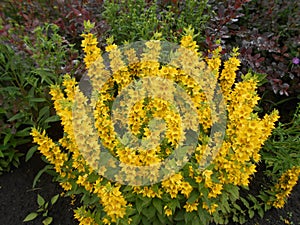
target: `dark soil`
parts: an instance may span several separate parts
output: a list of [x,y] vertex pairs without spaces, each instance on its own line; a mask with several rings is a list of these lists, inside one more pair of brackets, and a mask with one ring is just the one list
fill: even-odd
[[[27,162],[21,162],[21,166],[10,173],[2,174],[0,177],[0,225],[19,225],[23,224],[32,225],[42,225],[43,216],[41,216],[30,222],[24,223],[22,222],[29,213],[34,212],[38,209],[37,198],[37,194],[40,194],[46,201],[50,201],[51,197],[57,194],[62,193],[63,189],[56,183],[52,181],[52,176],[46,173],[41,176],[40,179],[35,188],[32,188],[33,181],[36,175],[45,165],[45,164],[37,154]],[[58,201],[54,205],[54,207],[49,207],[49,216],[53,217],[52,225],[74,225],[78,224],[73,218],[73,210],[74,206],[71,205],[71,198],[59,197]]]
[[[39,155],[35,155],[29,162],[21,162],[21,166],[10,173],[4,174],[0,176],[0,225],[19,225],[23,224],[34,225],[42,225],[42,217],[39,217],[32,222],[22,223],[23,219],[31,212],[38,210],[37,198],[37,194],[40,194],[46,201],[50,201],[51,197],[63,191],[58,184],[52,181],[52,176],[45,174],[42,175],[38,183],[36,188],[32,189],[32,184],[35,176],[39,170],[43,168],[45,164],[41,159]],[[300,183],[298,183],[283,209],[272,209],[268,211],[262,220],[258,215],[253,219],[244,225],[282,225],[287,224],[300,225]],[[78,221],[74,220],[73,213],[74,206],[70,205],[72,199],[64,197],[60,197],[57,203],[51,208],[49,208],[49,216],[53,217],[52,225],[78,225]],[[254,185],[257,189],[260,185]],[[233,225],[236,223],[232,223],[229,225]]]

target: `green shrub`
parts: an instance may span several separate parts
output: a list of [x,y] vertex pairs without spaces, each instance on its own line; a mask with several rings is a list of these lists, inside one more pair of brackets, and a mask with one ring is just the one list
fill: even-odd
[[[23,52],[16,53],[13,48],[6,44],[6,40],[2,39],[0,43],[0,102],[1,106],[0,115],[1,120],[0,141],[0,171],[8,171],[11,165],[18,166],[20,156],[22,155],[19,150],[20,146],[31,143],[30,130],[32,126],[39,126],[45,129],[49,128],[49,123],[59,121],[58,117],[54,115],[53,106],[49,94],[49,85],[56,83],[60,83],[61,78],[58,72],[68,56],[68,50],[72,51],[72,46],[65,45],[62,37],[57,34],[58,27],[47,23],[45,26],[36,28],[33,34],[34,41],[30,42],[28,37],[24,37],[27,48],[31,53],[30,55]],[[26,161],[30,158],[36,148],[33,147],[26,156]],[[29,145],[23,148],[27,149]]]
[[[161,33],[163,38],[170,41],[174,41],[178,42],[183,32],[183,29],[191,24],[195,29],[195,33],[201,33],[205,27],[205,25],[209,18],[211,12],[210,11],[209,5],[207,0],[196,1],[192,0],[182,1],[173,1],[173,3],[166,1],[158,1],[130,0],[126,1],[120,0],[122,1],[105,1],[104,5],[105,9],[103,13],[104,18],[110,27],[108,34],[114,38],[116,44],[120,44],[126,41],[149,40],[154,36],[156,32]],[[199,42],[203,36],[199,36],[195,39]]]

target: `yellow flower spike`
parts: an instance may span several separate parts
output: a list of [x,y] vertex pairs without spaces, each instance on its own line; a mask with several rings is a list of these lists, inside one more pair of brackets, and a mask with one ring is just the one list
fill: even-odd
[[216,77],[219,77],[219,71],[221,64],[221,58],[220,53],[222,49],[221,46],[219,46],[211,52],[208,52],[212,55],[211,56],[210,58],[206,58],[206,61],[210,70],[214,73]]
[[[237,56],[233,56],[226,61],[225,61],[223,70],[222,71],[219,78],[221,87],[225,98],[227,100],[231,91],[231,89],[236,77],[236,70],[237,72],[239,65],[240,67],[240,60],[235,57]],[[237,53],[233,54],[235,55],[239,54]]]
[[85,56],[84,61],[86,65],[87,68],[89,68],[97,59],[100,55],[100,50],[97,46],[98,42],[97,39],[94,34],[90,33],[86,34],[83,34],[81,35],[84,39],[82,42],[81,46],[83,49],[85,53]]
[[290,194],[293,188],[297,183],[298,179],[300,175],[300,168],[299,166],[295,166],[283,173],[279,179],[277,185],[276,183],[274,191],[278,194],[276,194],[276,199],[272,204],[273,206],[277,208],[281,208],[284,207],[285,201],[286,199]]
[[88,21],[84,21],[84,29],[86,30],[83,30],[87,33],[90,33],[93,28],[94,28],[95,24],[94,22],[92,23],[91,24],[90,20],[86,20]]

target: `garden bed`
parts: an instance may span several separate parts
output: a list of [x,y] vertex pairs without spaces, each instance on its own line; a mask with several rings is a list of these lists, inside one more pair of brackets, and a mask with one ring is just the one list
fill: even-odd
[[[98,0],[32,1],[7,0],[0,7],[0,196],[0,225],[20,225],[28,214],[40,210],[44,215],[25,223],[29,225],[40,225],[47,216],[53,225],[94,224],[137,224],[208,224],[208,220],[221,224],[237,224],[232,221],[243,221],[245,225],[300,225],[300,182],[295,186],[300,173],[300,104],[300,42],[298,14],[300,5],[297,1],[232,0],[224,1],[218,0],[196,1],[160,0],[156,1],[128,0],[127,4]],[[198,140],[198,147],[186,165],[177,174],[151,186],[135,188],[113,182],[118,175],[109,179],[87,163],[86,158],[99,162],[100,152],[92,154],[93,147],[88,140],[83,147],[77,146],[76,129],[89,121],[73,108],[76,82],[87,74],[91,75],[88,69],[92,64],[100,66],[102,53],[106,51],[111,60],[112,82],[107,92],[108,99],[102,101],[100,96],[96,103],[102,106],[94,110],[98,115],[95,121],[102,140],[112,146],[117,143],[112,132],[104,119],[111,113],[109,107],[127,81],[141,81],[144,74],[159,76],[165,72],[197,99],[194,103],[199,109],[200,126],[206,131],[213,128],[208,126],[210,118],[205,116],[206,99],[201,97],[202,92],[192,80],[180,67],[165,70],[165,65],[146,64],[147,70],[143,66],[146,61],[128,66],[128,74],[115,66],[123,60],[115,54],[126,41],[133,42],[150,39],[161,40],[180,45],[198,59],[199,54],[219,80],[226,102],[228,115],[225,143],[219,150],[220,156],[208,167],[201,171],[199,158],[206,144],[206,134]],[[147,100],[133,109],[136,116],[143,114],[150,120],[161,114],[172,120],[177,117],[162,100]],[[159,147],[161,152],[159,160],[165,160],[175,146],[179,119],[175,119],[168,136]],[[124,152],[119,142],[112,150],[121,162],[127,156],[140,166],[149,163],[142,156],[142,152]],[[159,40],[145,43],[144,56],[158,61],[163,58]],[[137,128],[135,135],[146,137],[152,134],[143,121],[135,118],[130,126]],[[193,71],[198,71],[200,65],[189,57],[185,64],[192,62]],[[36,181],[36,175],[46,168],[52,168],[43,173]],[[294,187],[283,209],[283,201]],[[64,191],[73,197],[64,197]],[[85,148],[90,152],[82,156]],[[42,211],[40,205],[44,205],[49,203]],[[264,218],[259,217],[265,211]],[[166,110],[160,111],[162,105]],[[87,132],[92,129],[84,127]],[[46,130],[47,136],[41,130]]]
[[[31,212],[36,211],[38,207],[37,200],[37,195],[38,193],[47,200],[56,194],[60,194],[63,190],[57,183],[52,182],[52,176],[46,174],[42,175],[40,180],[37,185],[37,188],[33,189],[32,185],[35,175],[46,165],[37,154],[36,156],[26,163],[22,162],[20,167],[9,173],[4,174],[0,176],[0,224],[7,225],[20,225],[26,216]],[[266,212],[263,218],[256,216],[244,224],[246,225],[282,225],[287,224],[300,225],[300,182],[294,188],[292,193],[283,209],[272,209]],[[70,204],[72,200],[68,197],[60,197],[58,201],[53,208],[50,209],[49,215],[53,217],[53,225],[75,225],[79,223],[74,219],[73,210],[75,206]],[[257,192],[262,184],[261,176],[256,176],[254,179],[255,186],[252,190],[253,192]],[[32,225],[40,225],[43,218],[40,218],[25,224]],[[232,221],[229,225],[235,225]]]

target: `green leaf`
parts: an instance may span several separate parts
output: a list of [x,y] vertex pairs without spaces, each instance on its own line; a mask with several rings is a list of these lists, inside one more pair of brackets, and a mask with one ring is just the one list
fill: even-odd
[[132,220],[132,224],[140,224],[141,218],[141,217],[143,217],[138,214],[134,215],[132,218],[131,216]]
[[150,220],[154,217],[156,212],[155,208],[150,206],[151,207],[143,208],[142,213],[144,215]]
[[57,201],[59,197],[59,194],[56,195],[51,198],[51,204],[54,205]]
[[30,131],[32,128],[31,127],[27,127],[22,130],[17,132],[16,135],[18,137],[23,137],[30,136]]
[[43,122],[47,123],[52,122],[56,122],[60,120],[60,117],[57,115],[53,115],[55,116],[52,116],[48,118]]
[[38,194],[37,198],[37,202],[39,206],[43,206],[45,203],[45,202],[44,198],[40,195]]
[[38,120],[39,120],[44,116],[49,116],[49,110],[50,112],[49,107],[50,106],[46,106],[42,108],[39,112]]
[[8,121],[8,122],[12,122],[12,121],[20,119],[24,117],[24,114],[22,113],[17,113],[17,114],[11,117]]
[[253,218],[255,213],[254,212],[254,211],[250,209],[248,210],[249,218],[252,219]]
[[2,144],[6,145],[12,136],[12,133],[7,133],[4,139],[4,143]]
[[204,224],[208,224],[208,221],[209,223],[211,217],[209,213],[204,209],[200,207],[199,207],[197,212],[198,216],[200,219],[203,225]]
[[241,215],[239,218],[239,224],[243,224],[247,221],[246,220],[245,216]]
[[146,217],[144,215],[142,218],[142,223],[140,224],[147,225],[152,225],[151,221]]
[[162,214],[162,201],[157,198],[154,198],[152,201],[153,204],[155,208],[159,213],[160,214]]
[[0,108],[0,114],[6,114],[6,110],[4,108]]
[[222,224],[223,219],[221,218],[219,213],[214,213],[213,216],[214,222],[216,222],[218,224]]
[[180,210],[175,214],[174,219],[176,221],[183,221],[184,220],[184,216],[185,212],[184,210]]
[[229,185],[224,185],[224,189],[229,193],[229,197],[232,202],[235,202],[238,198],[239,200],[239,187],[231,184],[227,184]]
[[31,158],[33,155],[37,150],[37,146],[34,146],[30,148],[26,154],[25,159],[26,163],[30,158],[31,160]]
[[31,187],[35,188],[37,182],[43,173],[47,171],[48,170],[52,169],[54,167],[51,165],[46,165],[45,167],[38,172],[33,181],[33,186]]
[[240,198],[240,199],[247,208],[249,208],[250,207],[248,201],[246,199],[242,198]]
[[32,102],[44,102],[47,100],[44,98],[29,98],[29,101]]
[[186,223],[186,224],[190,224],[193,218],[193,213],[185,213],[184,215],[184,219]]
[[174,199],[172,199],[169,205],[170,209],[172,209],[173,212],[177,207],[180,208],[180,203],[178,199],[176,198]]
[[262,208],[260,208],[259,210],[258,208],[258,213],[261,218],[263,218],[264,214],[264,212]]
[[242,211],[241,207],[237,204],[235,202],[233,205],[234,208],[240,211]]
[[192,221],[192,225],[201,225],[200,220],[197,216],[194,216],[194,219]]
[[189,203],[193,203],[198,199],[200,195],[197,190],[193,190],[190,195],[190,197],[189,197],[187,202]]
[[139,214],[140,212],[141,214],[143,207],[142,205],[143,201],[141,199],[137,198],[136,204],[136,208]]
[[167,216],[163,214],[158,214],[156,215],[161,223],[162,224],[166,224],[167,218]]
[[48,225],[52,223],[53,219],[52,217],[47,217],[46,219],[42,221],[43,225]]
[[33,213],[28,214],[23,221],[24,222],[30,221],[35,219],[38,215],[36,212],[31,212]]

